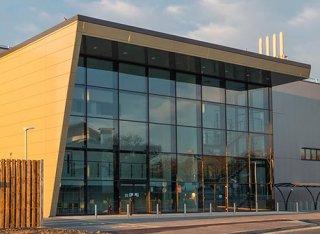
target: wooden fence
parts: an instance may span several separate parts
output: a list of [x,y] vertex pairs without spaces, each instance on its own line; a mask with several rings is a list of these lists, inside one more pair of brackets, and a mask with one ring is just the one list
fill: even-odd
[[42,217],[42,206],[43,162],[42,160],[0,160],[0,228],[11,228],[38,227],[41,225]]

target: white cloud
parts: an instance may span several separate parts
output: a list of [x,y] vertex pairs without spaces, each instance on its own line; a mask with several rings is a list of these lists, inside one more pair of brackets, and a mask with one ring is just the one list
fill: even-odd
[[166,12],[167,12],[173,15],[178,15],[182,13],[183,11],[183,9],[184,7],[176,5],[174,7],[173,5],[171,6],[166,7]]
[[316,22],[314,21],[320,18],[320,14],[318,9],[314,8],[305,8],[302,12],[289,21],[289,24],[294,25],[298,25],[302,24],[311,23]]

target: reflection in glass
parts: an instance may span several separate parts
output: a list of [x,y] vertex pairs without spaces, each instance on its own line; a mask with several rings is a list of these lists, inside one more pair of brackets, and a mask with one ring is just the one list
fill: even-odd
[[149,121],[151,122],[162,123],[171,124],[175,124],[175,100],[174,98],[150,95],[149,98]]
[[255,132],[268,133],[269,127],[268,128],[269,122],[269,117],[268,119],[269,111],[265,110],[257,109],[253,109],[251,108],[249,113],[250,115],[250,120],[249,118],[250,126],[250,130],[251,132]]
[[120,118],[122,119],[131,120],[142,121],[146,121],[147,119],[147,98],[146,94],[137,93],[120,91],[119,94],[119,98]]
[[85,142],[85,133],[84,131],[85,121],[83,117],[70,116],[68,129],[67,138],[67,147],[80,147],[84,146]]
[[113,145],[117,143],[117,121],[115,120],[104,119],[94,118],[88,118],[87,121],[87,148],[92,148],[113,149]]
[[87,84],[90,85],[102,87],[117,88],[117,73],[113,72],[113,63],[109,61],[102,60],[91,58],[87,58]]
[[259,134],[250,134],[251,141],[250,146],[251,144],[251,157],[267,157],[269,154],[269,146],[268,141],[269,135]]
[[176,92],[177,97],[180,97],[194,99],[200,99],[201,97],[201,86],[197,84],[197,77],[194,75],[187,74],[183,73],[176,73]]
[[84,59],[82,56],[79,56],[79,58],[77,70],[76,79],[75,83],[78,84],[85,84],[86,76],[86,69]]
[[139,63],[145,64],[145,56],[144,47],[139,46],[125,43],[118,42],[118,51],[119,51],[118,55],[120,60],[129,61]]
[[177,99],[177,124],[180,125],[197,126],[201,126],[201,116],[200,105],[200,101],[196,101],[183,99]]
[[148,64],[160,67],[169,68],[170,66],[170,56],[169,52],[155,49],[151,48],[147,48],[148,56]]
[[225,85],[223,81],[221,80],[203,76],[202,79],[202,99],[206,101],[216,102],[220,103],[224,103],[225,101],[225,91],[224,87]]
[[247,108],[245,107],[231,106],[227,105],[226,112],[227,110],[227,129],[230,130],[244,131],[248,131],[248,117]]
[[176,212],[175,208],[176,206],[176,196],[175,192],[176,188],[175,184],[170,182],[170,180],[168,181],[157,181],[159,180],[153,181],[151,179],[150,184],[150,208],[152,213],[156,213],[157,208],[157,204],[159,204],[159,208],[162,213],[169,212]]
[[80,115],[84,116],[85,114],[85,109],[86,105],[85,104],[85,91],[84,87],[79,86],[75,86],[74,89],[72,103],[72,107],[71,114],[76,115]]
[[120,178],[123,179],[145,179],[146,177],[146,156],[145,154],[131,153],[120,153]]
[[248,133],[243,132],[239,132],[227,131],[227,148],[228,156],[245,157],[247,156],[248,152],[248,145],[247,143]]
[[175,138],[176,140],[175,131],[175,127],[170,125],[155,124],[151,124],[149,125],[150,137],[150,144],[149,149],[150,147],[150,152],[175,152],[176,150],[176,145]]
[[176,179],[180,182],[197,182],[198,180],[198,156],[192,155],[177,154],[177,173],[178,179]]
[[221,76],[220,66],[221,66],[220,62],[203,58],[201,58],[201,74],[211,75],[213,76],[217,76],[217,77]]
[[155,180],[162,180],[171,181],[172,177],[173,170],[175,166],[175,155],[171,154],[159,153],[151,153],[150,156],[150,179]]
[[98,184],[99,184],[101,180],[106,180],[113,179],[113,154],[114,153],[110,152],[109,152],[87,151],[87,177],[88,181],[99,181]]
[[88,181],[87,189],[88,199],[88,213],[90,214],[94,214],[95,210],[95,205],[97,205],[97,210],[98,214],[113,214],[114,212],[113,207],[114,209],[114,190],[113,181]]
[[67,150],[69,151],[65,151],[64,162],[62,174],[62,179],[83,180],[84,178],[84,152],[82,151],[75,151]]
[[249,106],[258,108],[267,109],[269,108],[268,99],[268,88],[266,87],[254,85],[249,85]]
[[112,42],[108,40],[94,37],[86,36],[86,54],[91,55],[102,57],[112,57]]
[[238,65],[225,63],[225,77],[227,78],[234,79],[238,80],[245,81],[247,80],[246,73],[246,68],[242,66]]
[[203,127],[208,128],[224,129],[225,127],[225,107],[223,104],[207,103],[203,103],[202,106],[203,126]]
[[175,55],[176,69],[179,70],[192,72],[196,72],[196,57],[187,55],[181,54],[176,53]]
[[117,118],[118,113],[117,112],[117,92],[113,90],[110,90],[98,88],[88,88],[87,91],[88,112],[88,116],[98,117],[113,118]]
[[142,151],[146,151],[147,141],[147,126],[145,123],[141,123],[125,121],[120,121],[120,149],[123,150]]
[[203,160],[204,176],[203,174],[205,181],[207,181],[221,183],[225,182],[226,178],[226,161],[225,157],[204,156],[203,156]]
[[146,92],[147,90],[147,80],[145,76],[145,67],[121,63],[119,65],[119,88],[121,89],[135,91],[142,92]]
[[230,157],[228,157],[228,175],[229,183],[247,184],[248,182],[248,160],[246,159]]
[[246,106],[247,104],[247,91],[246,84],[244,83],[235,82],[227,81],[226,84],[226,103],[229,104]]
[[85,192],[84,181],[82,180],[77,181],[73,180],[69,180],[61,179],[61,183],[57,207],[57,215],[74,214],[84,214],[85,212]]
[[221,156],[225,155],[225,150],[226,146],[225,141],[225,132],[224,130],[204,129],[203,130],[203,154],[210,155],[221,155]]
[[171,96],[175,96],[175,84],[174,80],[170,80],[170,71],[152,68],[149,68],[149,92],[155,94]]
[[201,154],[202,143],[201,139],[202,139],[201,133],[201,129],[199,128],[183,127],[179,127],[178,125],[177,130],[177,141],[178,139],[177,145],[177,149],[178,153],[193,154]]

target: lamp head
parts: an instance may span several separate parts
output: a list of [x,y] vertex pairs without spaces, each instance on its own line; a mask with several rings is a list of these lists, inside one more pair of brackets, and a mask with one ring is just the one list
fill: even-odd
[[26,126],[28,127],[24,127],[23,130],[26,131],[33,129],[36,129],[32,126]]

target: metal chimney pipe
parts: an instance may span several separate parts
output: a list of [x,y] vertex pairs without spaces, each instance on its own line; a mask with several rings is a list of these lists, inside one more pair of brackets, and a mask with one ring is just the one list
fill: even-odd
[[273,43],[272,41],[273,49],[273,57],[277,57],[277,44],[276,39],[276,35],[274,32],[273,37]]
[[259,54],[263,54],[263,40],[261,36],[259,39]]
[[280,32],[279,35],[279,53],[280,51],[279,57],[283,59],[284,57],[284,37],[283,32]]
[[270,56],[270,40],[269,36],[266,36],[266,55],[269,56]]

